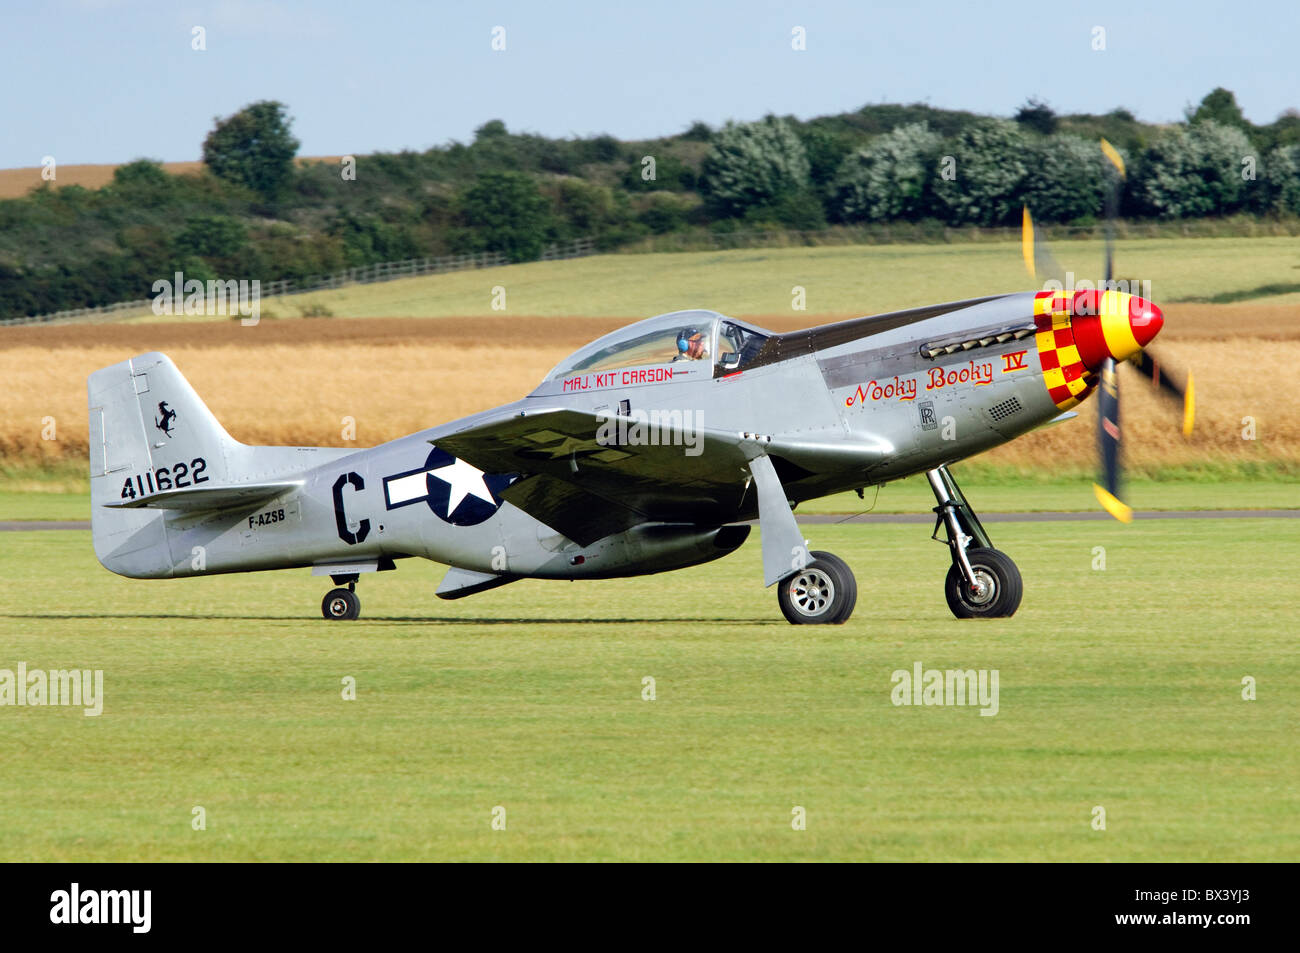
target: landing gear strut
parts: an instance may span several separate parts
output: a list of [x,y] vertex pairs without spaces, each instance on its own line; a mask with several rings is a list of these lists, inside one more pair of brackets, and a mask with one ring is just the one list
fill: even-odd
[[934,508],[936,523],[933,538],[937,540],[940,527],[945,529],[952,560],[945,583],[945,595],[950,609],[956,618],[978,618],[1009,617],[1015,613],[1022,599],[1023,583],[1018,569],[1009,557],[995,549],[973,510],[965,499],[945,465],[926,472],[938,505]]
[[360,601],[355,592],[356,575],[346,576],[336,575],[331,577],[333,582],[340,586],[346,583],[347,588],[336,588],[327,593],[322,602],[322,614],[326,620],[356,620],[360,613]]

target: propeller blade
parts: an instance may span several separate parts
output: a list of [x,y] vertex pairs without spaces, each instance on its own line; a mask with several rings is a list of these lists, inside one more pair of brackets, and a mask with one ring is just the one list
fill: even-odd
[[1113,165],[1117,173],[1117,178],[1111,182],[1111,188],[1107,190],[1105,201],[1105,218],[1106,222],[1105,239],[1105,284],[1109,288],[1113,278],[1113,261],[1114,221],[1118,214],[1120,183],[1125,177],[1126,172],[1123,160],[1117,150],[1103,137],[1100,141],[1103,154]]
[[[1121,498],[1121,462],[1119,386],[1116,361],[1108,357],[1103,363],[1101,370],[1101,385],[1098,391],[1098,418],[1097,437],[1101,468],[1101,483],[1094,484],[1094,493],[1104,509],[1119,521],[1127,523],[1132,521],[1132,510]],[[1113,270],[1114,222],[1118,212],[1120,184],[1126,174],[1122,158],[1104,137],[1101,141],[1102,152],[1115,167],[1117,174],[1111,182],[1106,194],[1105,207],[1106,220],[1105,239],[1105,288],[1112,288]]]
[[1195,409],[1194,391],[1192,375],[1188,372],[1186,384],[1181,384],[1169,374],[1157,357],[1146,351],[1138,351],[1130,360],[1134,367],[1156,387],[1161,394],[1182,404],[1183,412],[1183,436],[1190,436],[1193,428]]
[[1126,177],[1126,172],[1125,165],[1122,157],[1118,151],[1103,137],[1100,139],[1101,149],[1106,158],[1114,165],[1121,177]]
[[1065,288],[1065,272],[1036,230],[1028,207],[1024,205],[1022,215],[1022,256],[1030,276],[1036,280],[1057,282],[1059,288]]
[[1098,447],[1101,464],[1101,482],[1094,484],[1094,492],[1099,502],[1106,511],[1122,522],[1129,523],[1132,518],[1132,509],[1121,500],[1120,419],[1118,382],[1115,359],[1107,358],[1101,369],[1101,385],[1097,391],[1098,413]]

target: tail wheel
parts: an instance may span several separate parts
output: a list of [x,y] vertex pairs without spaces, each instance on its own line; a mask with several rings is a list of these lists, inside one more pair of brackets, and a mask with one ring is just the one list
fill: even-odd
[[1002,552],[992,548],[972,548],[966,553],[975,577],[976,589],[966,584],[959,566],[951,565],[945,583],[945,595],[951,611],[958,619],[1011,617],[1018,608],[1023,594],[1022,578],[1014,562]]
[[360,602],[355,592],[341,588],[336,588],[327,593],[322,602],[322,611],[324,618],[331,620],[354,620],[359,617],[360,609]]
[[856,604],[857,592],[856,580],[845,562],[829,552],[813,551],[810,555],[814,558],[804,567],[778,584],[778,599],[783,616],[792,624],[841,624],[849,618]]

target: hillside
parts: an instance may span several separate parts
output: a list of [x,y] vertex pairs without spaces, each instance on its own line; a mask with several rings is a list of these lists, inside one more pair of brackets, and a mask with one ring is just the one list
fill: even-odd
[[[510,131],[498,120],[486,121],[469,144],[455,142],[421,152],[363,155],[351,164],[297,158],[283,103],[256,103],[218,123],[204,144],[205,165],[165,168],[144,159],[113,168],[64,167],[57,182],[0,202],[0,319],[144,298],[158,278],[182,271],[190,278],[300,279],[384,261],[494,250],[519,263],[538,259],[548,244],[586,237],[605,251],[633,246],[656,236],[724,236],[737,232],[911,223],[942,241],[943,229],[1012,225],[1026,203],[1042,223],[1096,224],[1109,190],[1118,188],[1125,218],[1169,223],[1232,216],[1293,222],[1300,213],[1300,115],[1287,114],[1265,127],[1247,123],[1227,90],[1215,90],[1181,125],[1145,125],[1121,108],[1102,116],[1057,116],[1044,104],[1026,103],[1011,120],[919,105],[869,105],[853,112],[807,120],[773,116],[714,129],[699,122],[677,135],[630,143],[607,136],[560,140]],[[1096,144],[1103,134],[1124,154],[1128,175],[1119,181]],[[15,171],[17,188],[30,181],[33,170]],[[1252,179],[1241,174],[1243,155],[1254,161]]]

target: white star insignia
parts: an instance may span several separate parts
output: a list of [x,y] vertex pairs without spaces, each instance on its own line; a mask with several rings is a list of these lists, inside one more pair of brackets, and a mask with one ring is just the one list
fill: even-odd
[[450,489],[447,507],[448,517],[452,514],[467,495],[473,495],[495,506],[496,502],[486,485],[483,472],[461,459],[455,459],[453,463],[428,471],[431,475],[448,484]]

